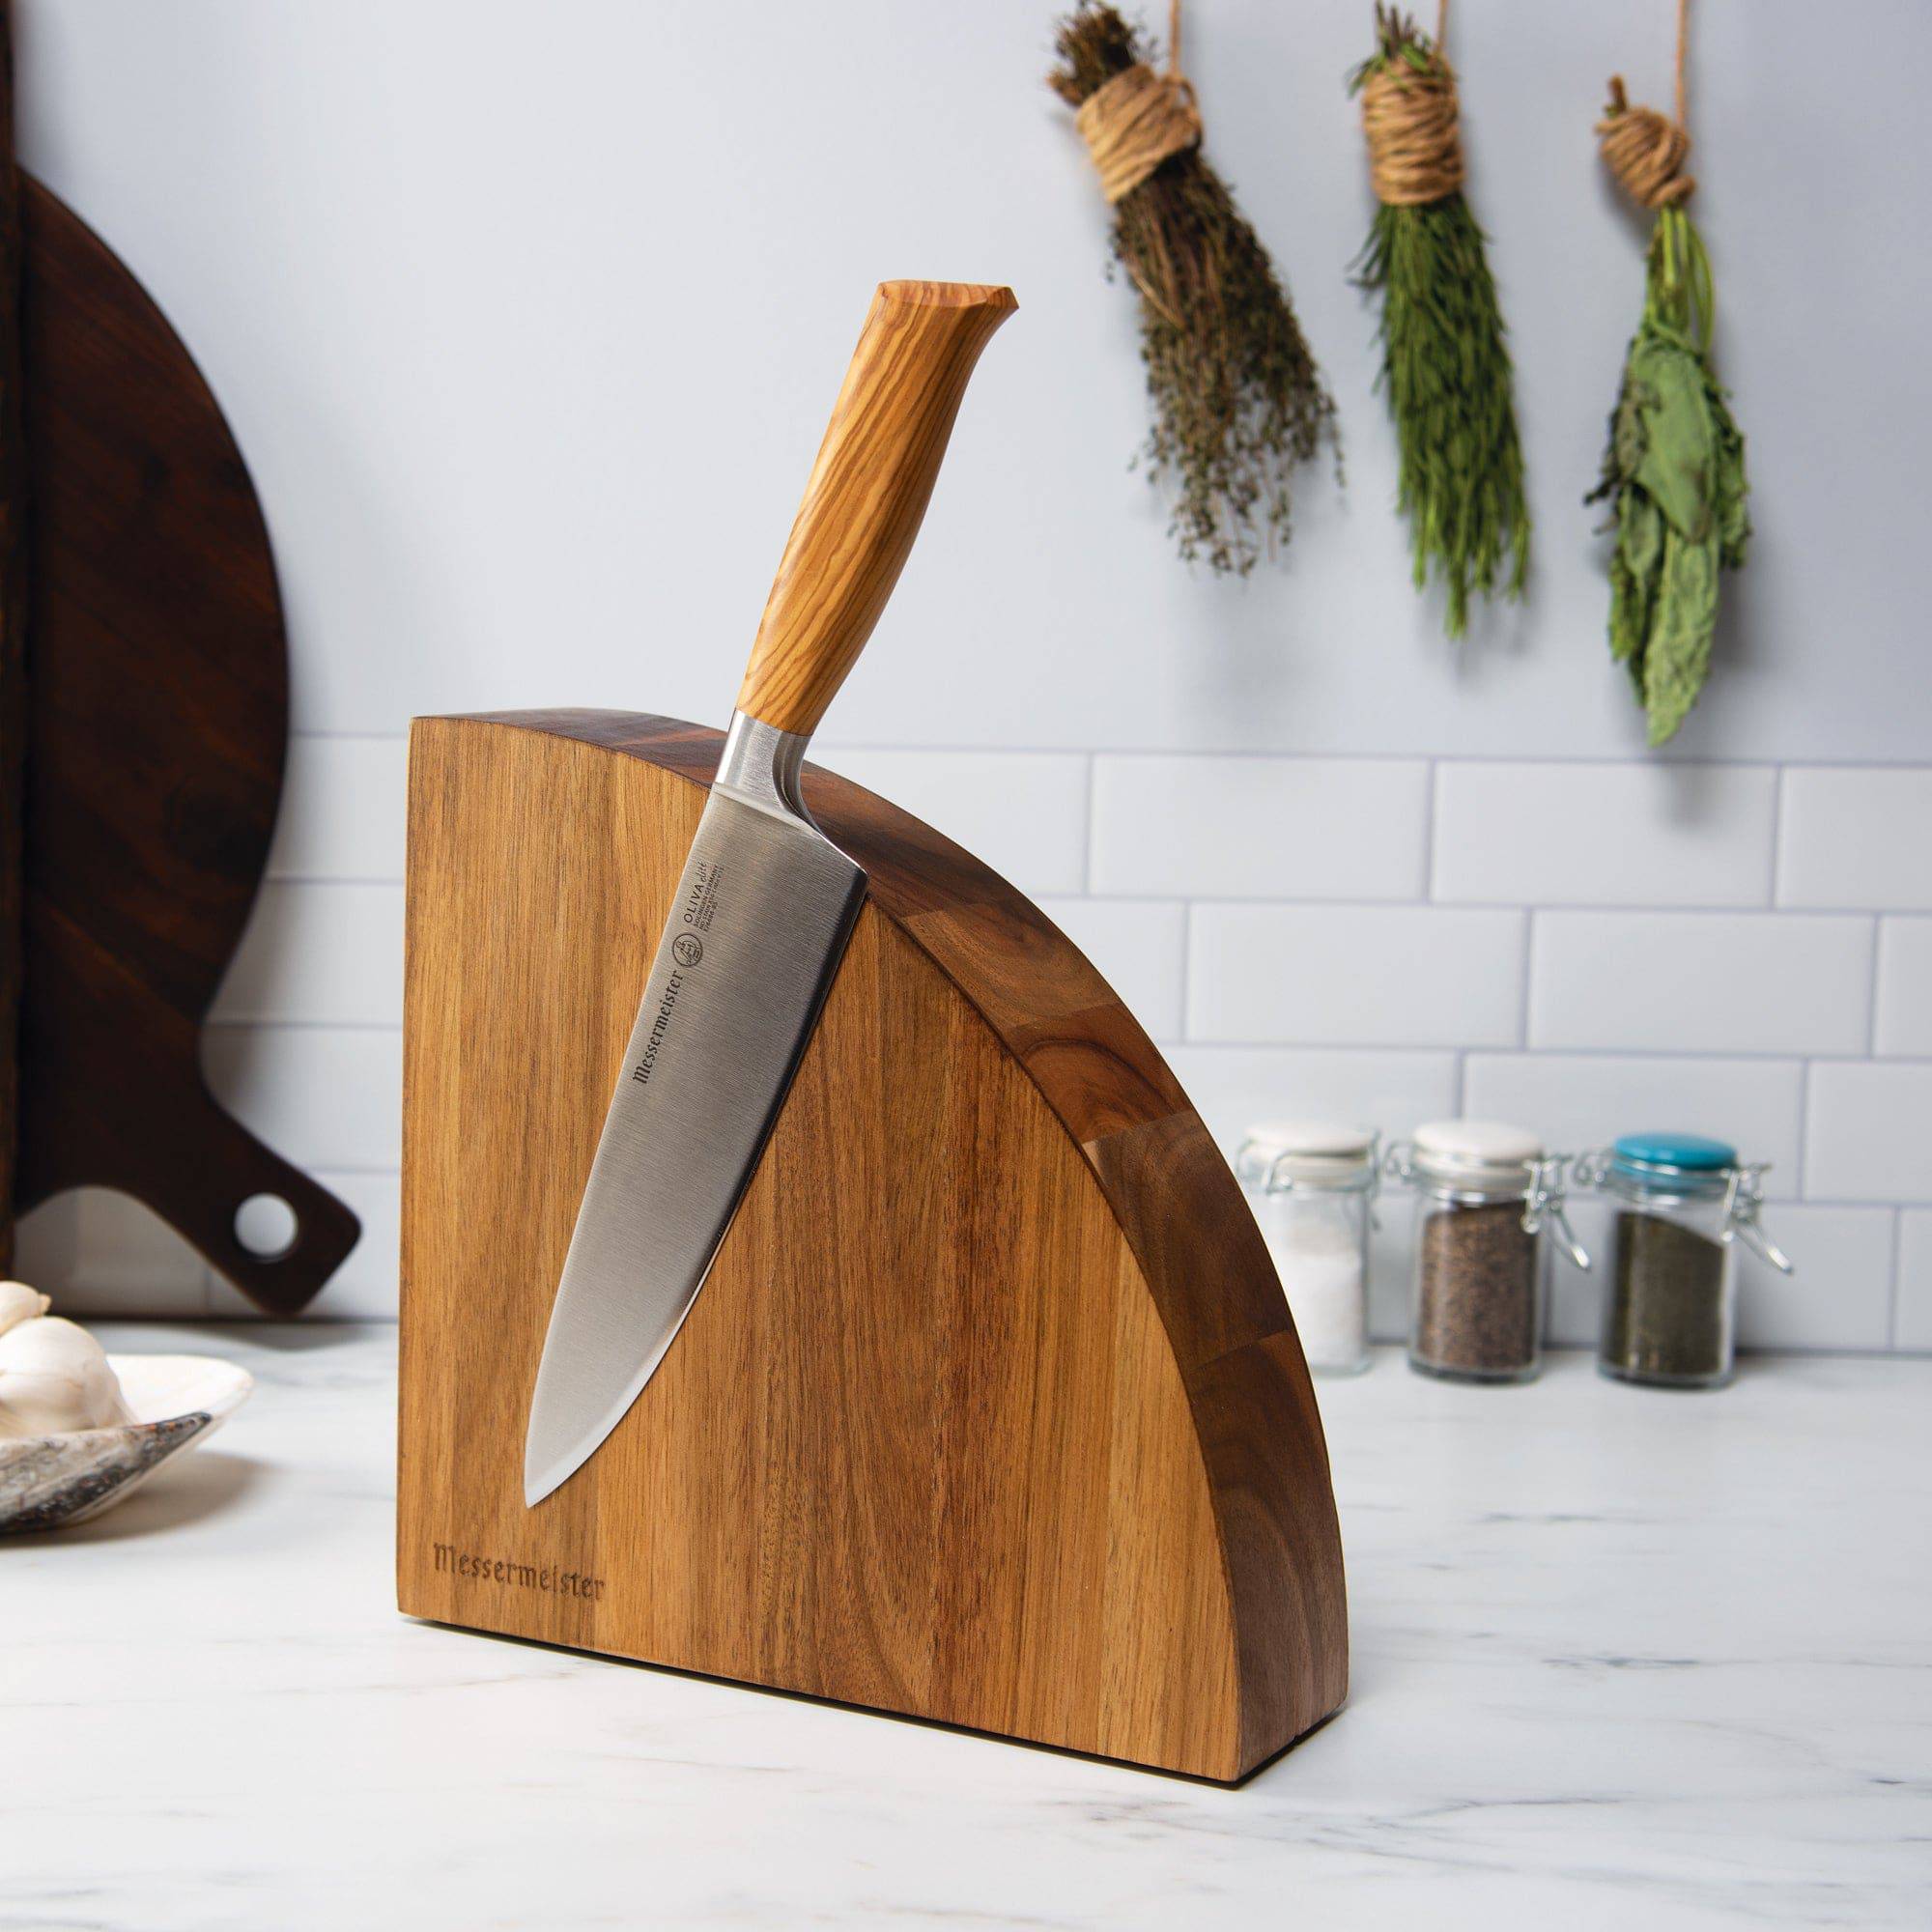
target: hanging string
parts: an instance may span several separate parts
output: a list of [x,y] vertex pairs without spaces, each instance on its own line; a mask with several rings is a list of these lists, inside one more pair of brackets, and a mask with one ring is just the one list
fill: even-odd
[[1108,203],[1117,203],[1151,176],[1169,156],[1199,145],[1203,128],[1192,87],[1180,66],[1181,0],[1171,0],[1167,69],[1161,75],[1141,62],[1125,69],[1086,99],[1075,114],[1075,125],[1087,143]]
[[1630,105],[1621,75],[1610,79],[1608,106],[1596,126],[1603,159],[1632,197],[1646,209],[1659,210],[1681,203],[1695,191],[1695,178],[1683,171],[1691,144],[1688,129],[1688,0],[1678,0],[1675,70],[1675,120],[1652,108]]
[[1456,76],[1442,50],[1442,34],[1446,26],[1447,0],[1439,0],[1436,37],[1427,70],[1391,61],[1366,76],[1361,83],[1362,123],[1369,153],[1372,184],[1378,199],[1386,206],[1429,205],[1462,188],[1465,175],[1460,140],[1460,104]]

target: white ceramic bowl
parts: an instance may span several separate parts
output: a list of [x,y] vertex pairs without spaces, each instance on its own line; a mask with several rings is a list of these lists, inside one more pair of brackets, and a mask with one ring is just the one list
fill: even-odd
[[96,1517],[126,1497],[161,1465],[210,1435],[245,1400],[254,1382],[247,1371],[221,1359],[186,1355],[109,1356],[128,1408],[137,1419],[131,1424],[0,1441],[0,1534],[63,1527]]

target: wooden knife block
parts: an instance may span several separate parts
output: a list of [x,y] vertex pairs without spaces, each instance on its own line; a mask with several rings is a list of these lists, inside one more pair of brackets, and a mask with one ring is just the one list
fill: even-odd
[[718,733],[631,713],[550,712],[417,721],[411,741],[398,1578],[410,1615],[635,1659],[1224,1780],[1238,1779],[1333,1712],[1346,1694],[1347,1635],[1341,1553],[1319,1413],[1280,1289],[1239,1188],[1162,1060],[1089,962],[1017,892],[932,830],[852,783],[808,766],[805,796],[825,832],[868,871],[870,894],[774,1136],[690,1318],[637,1405],[582,1471],[531,1511],[520,1480],[527,1407],[558,1273],[639,995],[718,756]]

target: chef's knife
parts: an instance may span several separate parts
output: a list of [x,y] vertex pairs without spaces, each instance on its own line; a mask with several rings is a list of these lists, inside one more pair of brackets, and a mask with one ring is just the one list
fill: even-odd
[[809,739],[879,618],[918,531],[967,381],[985,342],[1016,304],[1006,288],[896,281],[879,286],[821,446],[758,630],[718,770],[653,963],[581,1206],[550,1320],[527,1422],[524,1492],[532,1508],[577,1471],[623,1418],[664,1358],[703,1283],[781,1106],[864,896],[866,874],[819,833],[801,803],[798,779]]

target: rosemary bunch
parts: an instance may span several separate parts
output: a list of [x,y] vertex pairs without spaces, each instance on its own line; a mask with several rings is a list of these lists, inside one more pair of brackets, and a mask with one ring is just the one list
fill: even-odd
[[[1465,635],[1471,595],[1521,597],[1528,570],[1531,526],[1513,395],[1512,364],[1483,234],[1459,185],[1433,199],[1381,203],[1356,267],[1359,285],[1381,296],[1379,387],[1385,395],[1400,445],[1398,506],[1410,523],[1413,584],[1420,591],[1434,573],[1445,589],[1444,630],[1452,639]],[[1438,51],[1409,18],[1378,6],[1376,52],[1351,75],[1350,90],[1359,94],[1378,75],[1401,88],[1410,74],[1451,103],[1443,179],[1461,177],[1453,119],[1453,78]]]
[[1744,441],[1710,362],[1714,291],[1707,255],[1696,228],[1679,202],[1661,208],[1648,252],[1644,315],[1629,350],[1600,482],[1589,500],[1610,499],[1615,513],[1609,635],[1613,658],[1625,664],[1647,715],[1648,742],[1657,747],[1674,736],[1708,680],[1719,608],[1719,571],[1743,565],[1750,533]]
[[[1265,544],[1286,542],[1292,527],[1292,471],[1335,437],[1334,406],[1265,249],[1197,146],[1170,156],[1116,204],[1113,252],[1140,296],[1143,355],[1153,418],[1144,452],[1151,481],[1173,488],[1172,534],[1184,560],[1205,559],[1215,572],[1246,575]],[[1149,57],[1136,30],[1111,6],[1086,0],[1058,26],[1052,88],[1076,108],[1111,79]]]

